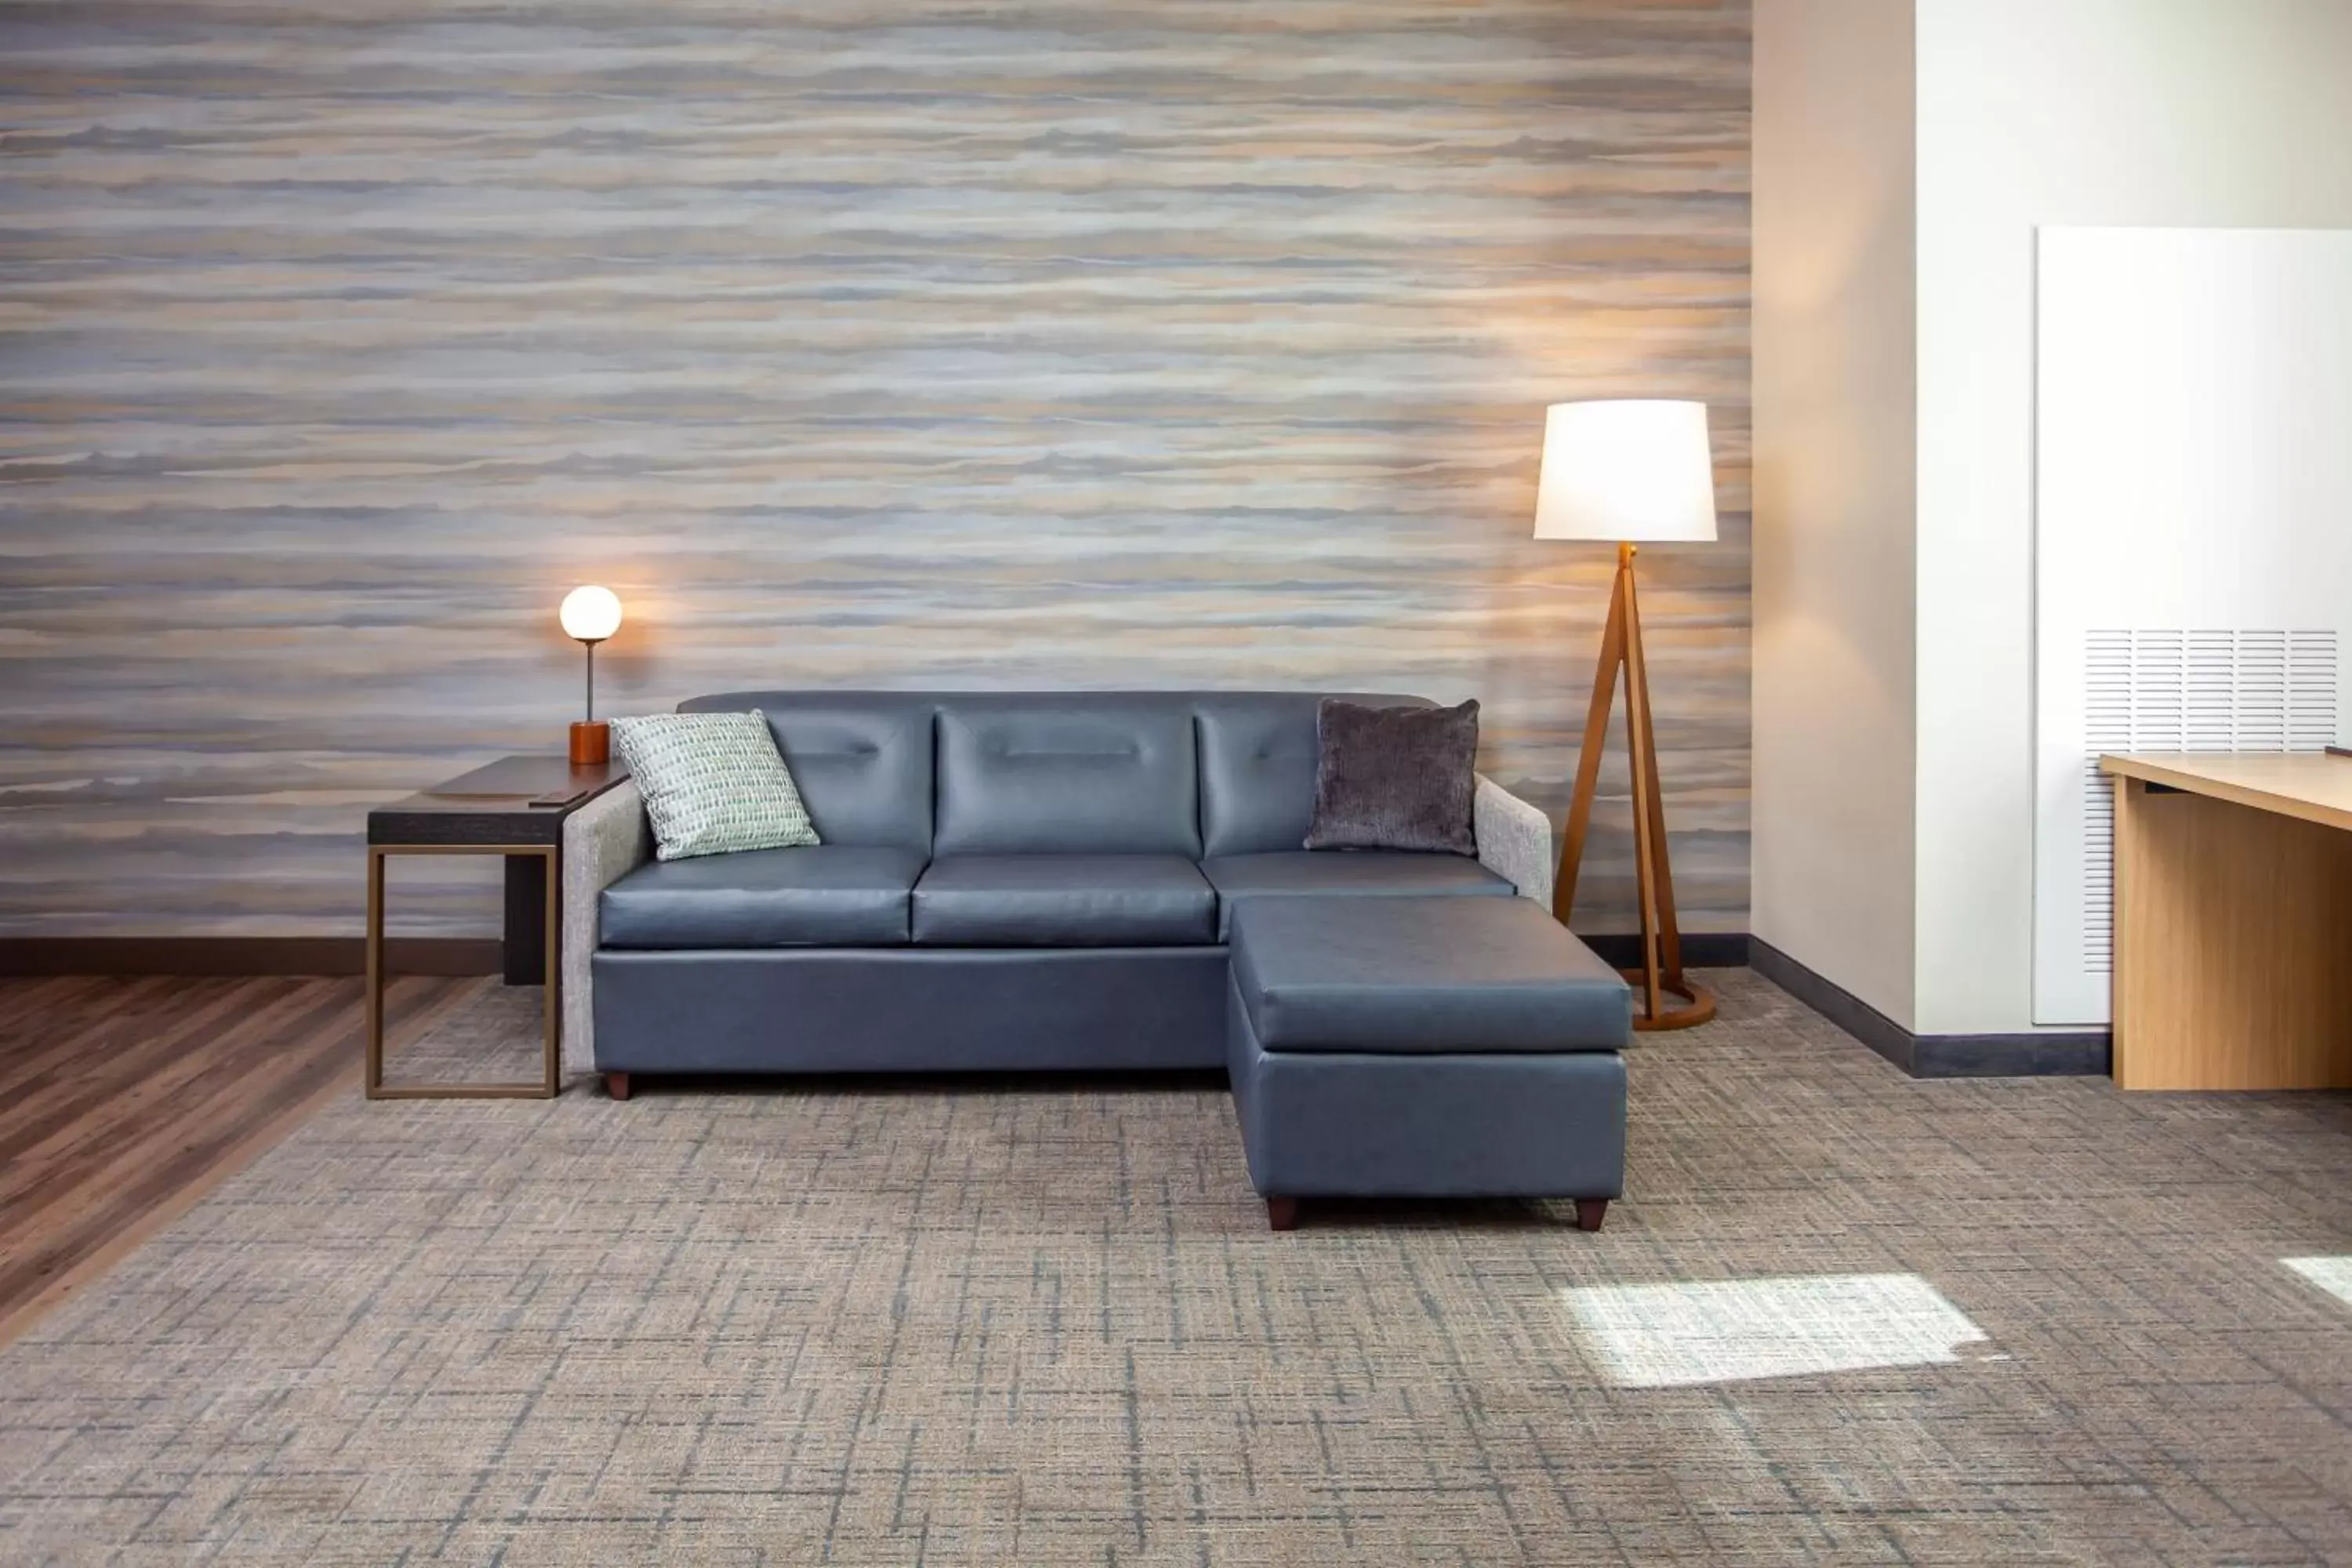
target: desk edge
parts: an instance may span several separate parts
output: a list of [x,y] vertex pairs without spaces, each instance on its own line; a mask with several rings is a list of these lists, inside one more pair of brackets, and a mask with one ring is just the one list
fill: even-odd
[[2135,779],[2347,831],[2352,831],[2352,811],[2259,787],[2219,780],[2193,772],[2172,768],[2130,753],[2102,753],[2099,759],[2100,772],[2112,777]]

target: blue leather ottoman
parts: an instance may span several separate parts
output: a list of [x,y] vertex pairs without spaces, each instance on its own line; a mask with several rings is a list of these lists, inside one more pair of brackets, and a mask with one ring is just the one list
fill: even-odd
[[1631,1034],[1631,994],[1620,976],[1530,900],[1403,897],[1372,899],[1250,898],[1234,910],[1228,1004],[1228,1067],[1254,1187],[1266,1198],[1273,1228],[1292,1228],[1300,1198],[1318,1196],[1541,1196],[1576,1199],[1580,1228],[1599,1229],[1609,1200],[1622,1192],[1625,1114],[1624,1047]]

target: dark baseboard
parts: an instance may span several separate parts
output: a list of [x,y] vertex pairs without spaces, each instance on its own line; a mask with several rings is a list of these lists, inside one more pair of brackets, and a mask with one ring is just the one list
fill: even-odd
[[[0,938],[0,976],[90,974],[219,976],[354,976],[365,973],[363,939],[353,937],[31,937]],[[495,938],[391,938],[387,942],[387,965],[392,973],[449,976],[492,974],[501,972],[501,943]]]
[[1750,937],[1749,965],[1756,972],[1906,1072],[1916,1072],[1916,1038],[1911,1032],[1864,1001],[1762,940]]
[[[1695,932],[1683,936],[1685,963],[1691,969],[1748,966],[1912,1076],[1923,1078],[1988,1076],[2105,1076],[2110,1071],[2110,1036],[2105,1031],[2061,1034],[1916,1035],[1843,989],[1762,940],[1740,932]],[[109,974],[354,976],[364,973],[364,945],[359,937],[0,937],[0,976]],[[501,972],[501,943],[495,938],[394,938],[388,942],[388,964],[394,973],[446,976],[494,974]],[[1619,967],[1634,967],[1641,960],[1639,939],[1629,933],[1594,933],[1582,938],[1603,961]]]
[[[80,973],[212,975],[354,975],[363,973],[363,945],[358,937],[104,937],[73,938],[0,938],[0,975],[42,975]],[[500,943],[495,939],[394,938],[389,942],[391,969],[396,973],[467,975],[500,973]],[[1738,967],[1748,963],[1749,940],[1745,933],[1689,933],[1683,938],[1685,964],[1692,968]],[[1637,965],[1641,958],[1638,939],[1628,933],[1601,933],[1582,938],[1606,962],[1623,968]]]
[[1947,1035],[1921,1037],[1914,1075],[1922,1078],[2072,1076],[2109,1076],[2111,1072],[2111,1035],[2105,1030],[2057,1034],[2032,1033],[1981,1035]]
[[1752,937],[1748,940],[1748,966],[1909,1074],[1917,1078],[2022,1076],[2105,1076],[2111,1071],[2110,1036],[2106,1031],[2058,1034],[1917,1035],[1766,942]]
[[[1681,935],[1684,963],[1689,968],[1744,967],[1749,963],[1749,938],[1745,932],[1691,932]],[[1622,969],[1640,966],[1643,957],[1640,938],[1633,933],[1578,933],[1581,941],[1607,963]]]

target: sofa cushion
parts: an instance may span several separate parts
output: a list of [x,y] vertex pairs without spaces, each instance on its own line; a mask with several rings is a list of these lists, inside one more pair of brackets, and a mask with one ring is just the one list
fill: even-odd
[[1211,858],[1202,863],[1202,870],[1220,896],[1220,937],[1229,934],[1235,901],[1249,896],[1276,895],[1440,896],[1511,896],[1516,890],[1511,883],[1474,860],[1454,855],[1383,851],[1287,851]]
[[1313,816],[1303,844],[1307,849],[1377,848],[1476,855],[1474,820],[1479,704],[1472,699],[1452,708],[1425,710],[1372,708],[1328,698],[1318,708],[1318,759]]
[[938,806],[933,851],[939,856],[1030,854],[1173,855],[1197,860],[1200,852],[1193,724],[1189,701],[1180,693],[1065,693],[950,696],[939,699]]
[[934,700],[919,692],[787,691],[718,693],[680,703],[681,713],[758,710],[763,712],[778,750],[788,765],[816,832],[825,844],[906,847],[928,856],[932,846]]
[[902,848],[824,845],[804,847],[752,851],[640,866],[603,890],[600,905],[600,942],[605,947],[676,950],[818,946],[896,946],[908,942],[910,892],[925,866],[922,855]]
[[1156,855],[979,855],[944,857],[933,862],[916,885],[912,903],[912,938],[917,944],[952,946],[1147,946],[1213,943],[1216,938],[1216,895],[1192,862],[1181,857]]
[[638,787],[663,860],[743,851],[810,846],[820,842],[792,777],[761,714],[754,712],[665,714],[615,719],[611,725],[614,742]]
[[1631,1036],[1631,994],[1622,978],[1545,911],[1520,898],[1340,898],[1260,897],[1242,900],[1232,921],[1232,979],[1259,1044],[1269,1052],[1322,1051],[1415,1053],[1615,1050]]
[[[1200,759],[1200,814],[1203,853],[1212,858],[1300,848],[1313,816],[1318,756],[1318,711],[1322,697],[1313,692],[1212,692],[1193,698]],[[1426,698],[1358,693],[1344,700],[1368,708],[1427,708]]]

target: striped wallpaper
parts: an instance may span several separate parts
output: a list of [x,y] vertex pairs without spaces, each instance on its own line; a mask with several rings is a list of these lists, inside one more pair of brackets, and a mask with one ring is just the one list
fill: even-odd
[[[1585,395],[1703,397],[1716,407],[1723,542],[1644,552],[1644,601],[1681,896],[1692,928],[1745,928],[1748,778],[1748,14],[1738,0],[63,0],[0,6],[0,934],[318,933],[359,928],[364,805],[509,750],[557,750],[579,704],[580,657],[553,617],[572,584],[612,584],[630,619],[599,659],[600,695],[623,712],[740,684],[1341,686],[1484,698],[1488,770],[1555,810],[1564,806],[1612,554],[1528,538],[1543,405]],[[394,897],[408,931],[492,930],[488,878],[402,866]],[[1631,923],[1622,798],[1604,808],[1584,924]]]

